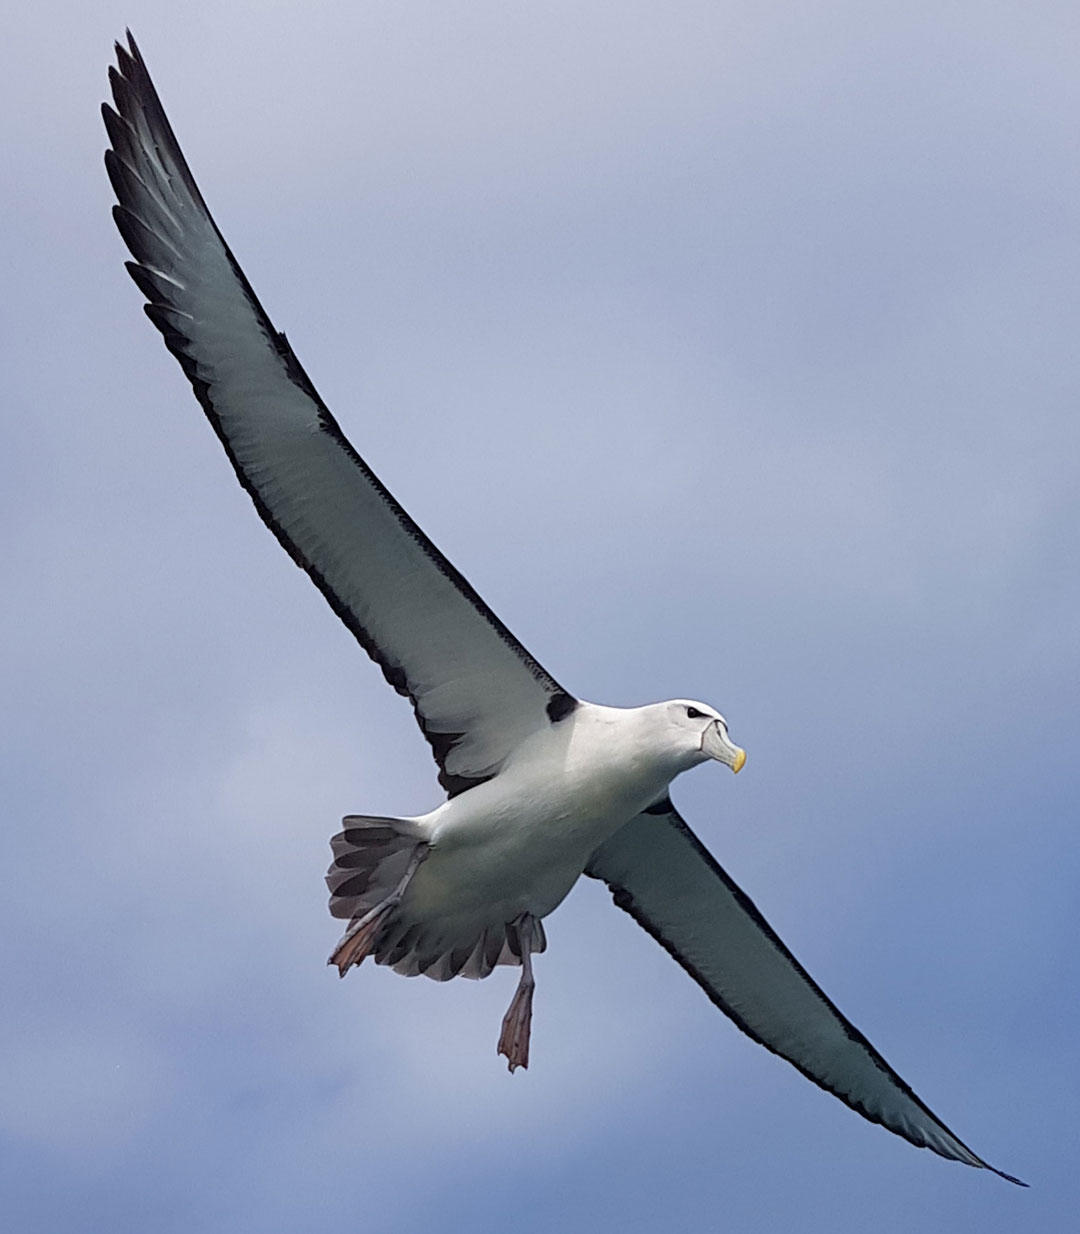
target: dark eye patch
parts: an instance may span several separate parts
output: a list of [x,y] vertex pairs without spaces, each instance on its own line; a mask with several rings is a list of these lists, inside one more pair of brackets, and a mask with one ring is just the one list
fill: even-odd
[[687,706],[687,717],[691,719],[704,717],[704,713],[692,706]]

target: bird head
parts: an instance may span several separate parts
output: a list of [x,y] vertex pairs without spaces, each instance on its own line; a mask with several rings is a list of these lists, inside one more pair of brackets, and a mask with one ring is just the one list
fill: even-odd
[[662,705],[670,737],[689,767],[710,759],[720,761],[737,773],[742,767],[746,758],[745,751],[730,741],[725,718],[713,708],[703,703],[690,700],[673,700]]

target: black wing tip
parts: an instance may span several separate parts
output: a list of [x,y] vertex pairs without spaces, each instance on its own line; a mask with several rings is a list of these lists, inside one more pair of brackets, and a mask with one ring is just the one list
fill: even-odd
[[175,141],[147,66],[131,32],[127,29],[128,48],[118,41],[114,45],[117,64],[109,66],[108,73],[110,85],[117,111],[122,118],[133,107],[137,107],[152,115],[153,120],[163,127],[163,135],[171,139],[173,145]]
[[114,40],[114,49],[120,70],[126,74],[127,65],[139,66],[145,72],[145,62],[130,28],[125,26],[124,36],[126,40],[127,46],[119,40]]
[[1030,1184],[1015,1176],[1009,1174],[985,1162],[980,1162],[981,1166],[1007,1182],[1026,1189],[1030,1189]]
[[153,87],[145,61],[130,29],[125,28],[126,46],[118,40],[113,43],[116,60],[116,67],[110,66],[109,71],[110,82],[115,84],[117,77],[126,83],[141,90],[145,83],[153,93]]
[[[123,126],[131,127],[136,116],[140,114],[152,133],[154,142],[175,164],[174,171],[197,206],[209,217],[210,213],[185,159],[145,62],[131,32],[127,29],[128,49],[119,42],[114,43],[117,66],[110,66],[108,72],[115,110],[103,104],[103,116],[112,144],[116,147],[129,141],[138,146],[139,139],[133,130],[129,138],[124,136]],[[242,272],[237,268],[238,276],[242,278]]]

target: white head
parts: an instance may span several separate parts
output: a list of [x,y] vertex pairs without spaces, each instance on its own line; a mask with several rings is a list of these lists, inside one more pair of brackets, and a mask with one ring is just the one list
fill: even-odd
[[683,699],[656,704],[642,710],[652,713],[650,717],[655,736],[677,763],[681,772],[709,759],[715,759],[729,766],[736,774],[742,767],[746,758],[745,752],[730,740],[725,718],[713,708],[703,703]]

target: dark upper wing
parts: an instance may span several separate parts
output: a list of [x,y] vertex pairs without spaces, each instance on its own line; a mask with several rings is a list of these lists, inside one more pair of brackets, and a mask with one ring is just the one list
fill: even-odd
[[635,818],[592,855],[585,873],[607,882],[617,905],[631,914],[703,988],[711,1000],[753,1039],[792,1063],[806,1076],[870,1120],[945,1157],[992,1171],[1013,1182],[1021,1182],[987,1164],[962,1143],[926,1106],[865,1038],[840,1012],[806,972],[747,897],[717,863],[668,801]]
[[409,698],[440,767],[440,782],[453,794],[493,775],[516,744],[536,729],[569,713],[576,703],[529,654],[391,496],[347,441],[282,334],[277,333],[217,228],[187,166],[131,33],[128,50],[117,44],[119,70],[109,69],[116,110],[102,106],[110,141],[105,163],[119,202],[113,216],[135,260],[126,266],[149,302],[144,308],[187,375],[240,480],[267,525],[297,564],[303,567],[393,686]]

